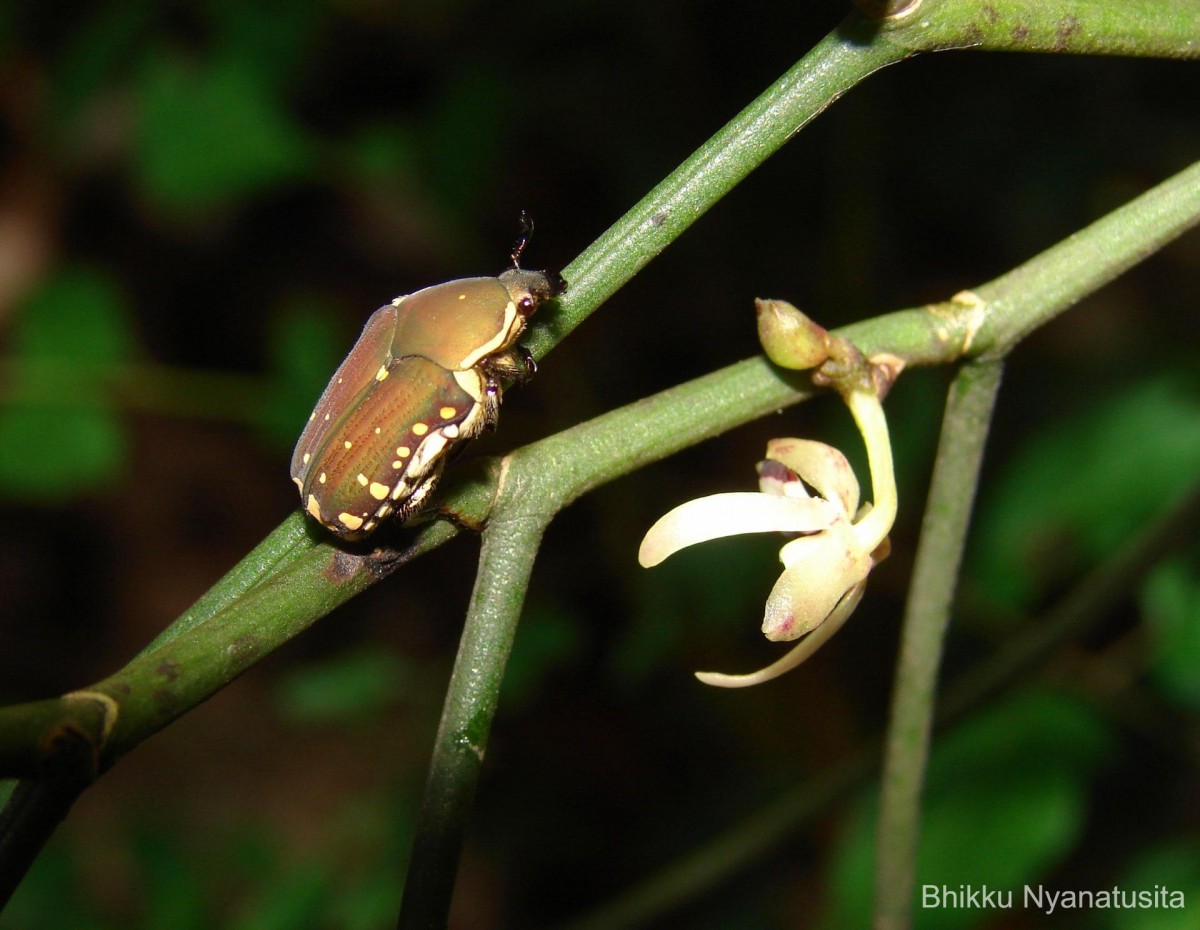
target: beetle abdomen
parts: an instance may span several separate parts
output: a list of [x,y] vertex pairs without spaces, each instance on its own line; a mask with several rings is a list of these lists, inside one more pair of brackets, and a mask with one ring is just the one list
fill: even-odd
[[[421,485],[441,460],[448,445],[479,432],[484,409],[456,378],[448,378],[439,364],[414,356],[387,362],[344,404],[324,410],[323,402],[302,435],[293,456],[292,474],[308,513],[324,525],[348,538],[367,534],[381,520],[409,504],[413,489]],[[329,389],[342,389],[359,378],[335,378]],[[478,374],[467,372],[468,386],[478,390]],[[427,411],[425,417],[415,421],[408,418],[413,410]]]

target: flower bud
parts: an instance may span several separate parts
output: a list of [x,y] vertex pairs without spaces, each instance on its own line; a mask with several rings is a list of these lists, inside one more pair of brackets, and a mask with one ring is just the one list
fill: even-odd
[[775,364],[787,369],[802,370],[816,368],[828,358],[827,331],[787,301],[768,299],[755,299],[756,311],[760,341],[767,356]]

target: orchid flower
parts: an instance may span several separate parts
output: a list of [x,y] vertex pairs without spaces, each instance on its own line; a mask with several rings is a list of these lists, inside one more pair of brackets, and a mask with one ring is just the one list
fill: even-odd
[[859,483],[843,453],[825,444],[804,439],[775,439],[768,443],[766,460],[758,465],[760,492],[719,494],[683,503],[658,520],[645,535],[639,551],[639,562],[649,568],[685,547],[708,540],[745,533],[782,532],[801,534],[783,546],[779,557],[785,569],[767,599],[762,630],[771,641],[802,640],[777,662],[745,676],[699,671],[696,676],[707,685],[742,687],[768,681],[801,664],[835,633],[854,610],[862,596],[870,570],[888,554],[887,535],[895,518],[897,502],[891,450],[886,421],[878,396],[866,389],[849,391],[844,395],[866,443],[875,503],[859,506]]

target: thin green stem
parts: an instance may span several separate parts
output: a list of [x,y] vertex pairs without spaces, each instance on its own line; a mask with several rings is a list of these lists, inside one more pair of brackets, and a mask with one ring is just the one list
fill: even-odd
[[398,924],[400,930],[419,930],[446,926],[462,846],[504,674],[532,568],[550,512],[529,513],[528,496],[506,484],[483,535],[480,561],[462,638],[447,693],[424,794]]
[[909,925],[920,816],[920,797],[929,748],[938,671],[983,454],[1002,373],[1000,361],[964,363],[950,388],[906,609],[886,743],[877,848],[874,927],[878,930],[901,930]]
[[855,533],[866,551],[872,551],[884,540],[894,523],[898,505],[892,450],[887,421],[880,400],[876,394],[853,389],[844,396],[865,443],[872,483],[872,507],[870,512],[855,524]]
[[1200,524],[1200,480],[1187,488],[1123,549],[1087,575],[1055,608],[1033,622],[1022,626],[1028,633],[1001,645],[991,659],[971,675],[966,675],[946,690],[938,714],[949,720],[960,719],[986,695],[996,693],[1038,666],[1042,659],[1060,646],[1081,636],[1107,615],[1112,605],[1121,603],[1141,580],[1171,552],[1180,547],[1195,544],[1196,526]]

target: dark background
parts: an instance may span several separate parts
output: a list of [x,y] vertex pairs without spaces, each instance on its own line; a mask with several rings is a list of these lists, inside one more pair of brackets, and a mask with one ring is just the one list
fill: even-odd
[[[446,279],[501,271],[523,208],[538,224],[525,264],[559,269],[838,23],[845,3],[477,3],[209,3],[19,3],[0,10],[0,692],[11,703],[76,689],[117,669],[296,507],[287,456],[313,401],[372,309],[396,295]],[[555,519],[537,565],[461,873],[455,925],[475,928],[546,925],[589,909],[848,753],[884,726],[896,638],[947,373],[912,372],[889,400],[902,494],[892,559],[877,571],[856,619],[800,674],[746,693],[701,688],[692,669],[750,670],[775,656],[756,633],[780,542],[754,538],[712,545],[648,573],[635,567],[637,541],[657,516],[690,496],[753,487],[753,467],[770,436],[819,436],[862,458],[846,412],[828,399],[743,428],[602,489]],[[842,99],[701,220],[546,359],[535,381],[507,398],[500,429],[471,452],[495,455],[756,352],[752,298],[788,298],[828,327],[940,299],[1002,273],[1191,163],[1200,151],[1200,68],[1188,62],[947,53],[889,68]],[[83,798],[1,926],[335,926],[389,926],[428,752],[474,571],[477,541],[463,537],[347,605],[121,763]],[[952,672],[989,652],[1159,508],[1196,459],[1195,357],[1200,245],[1193,233],[1027,340],[1009,367],[983,489],[982,556],[974,552],[948,654]],[[1069,843],[1030,873],[1088,887],[1112,884],[1142,848],[1197,829],[1194,706],[1140,686],[1146,663],[1135,653],[1117,704],[1164,724],[1154,736],[1106,715],[1071,670],[1050,675],[1092,709],[1109,742],[1108,761],[1070,784],[1082,807]],[[835,874],[851,808],[835,808],[753,870],[661,927],[805,926],[836,911]],[[1116,455],[1175,430],[1188,441],[1087,485],[1094,493],[1063,516],[1054,476],[1096,463],[1078,450],[1099,436]],[[1077,662],[1129,644],[1143,602],[1131,597]],[[21,361],[62,356],[42,393]],[[1125,403],[1142,433],[1123,434],[1103,417]],[[1115,505],[1126,521],[1098,542],[1087,534]],[[1020,473],[1023,454],[1049,465],[1037,474]]]

